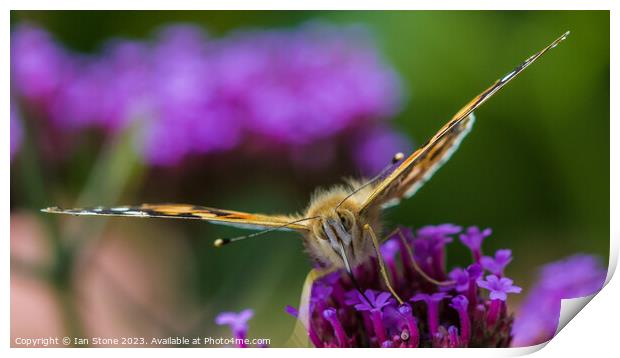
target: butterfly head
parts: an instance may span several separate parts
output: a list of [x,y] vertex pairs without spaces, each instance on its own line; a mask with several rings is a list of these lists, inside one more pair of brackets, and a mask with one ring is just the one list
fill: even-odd
[[345,267],[347,271],[351,271],[352,267],[358,263],[359,259],[359,254],[357,251],[359,238],[361,234],[361,227],[359,221],[354,213],[348,208],[344,208],[333,209],[325,211],[318,219],[314,221],[311,228],[313,239],[308,242],[309,249],[320,262],[328,266]]

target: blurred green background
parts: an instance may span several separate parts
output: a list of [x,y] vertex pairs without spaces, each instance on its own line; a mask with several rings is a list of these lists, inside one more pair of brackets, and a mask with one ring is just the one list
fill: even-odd
[[[484,243],[487,254],[499,248],[511,248],[515,258],[507,272],[520,286],[529,287],[540,265],[577,252],[596,254],[607,260],[609,249],[609,11],[423,11],[341,11],[337,12],[243,11],[121,11],[60,11],[28,12],[12,12],[12,24],[31,20],[52,32],[63,45],[77,51],[97,51],[109,37],[145,37],[162,24],[185,22],[202,25],[215,38],[238,28],[288,28],[316,18],[335,24],[363,24],[373,32],[380,51],[401,77],[407,91],[403,109],[392,122],[416,144],[422,143],[464,104],[527,57],[569,29],[572,35],[560,46],[548,54],[476,112],[478,122],[451,161],[413,198],[387,212],[388,226],[398,224],[417,227],[429,224],[450,223],[493,227],[494,235]],[[282,345],[293,327],[294,319],[283,312],[286,304],[297,305],[303,280],[310,267],[299,238],[292,234],[278,233],[217,250],[211,246],[214,238],[239,234],[238,230],[194,222],[151,220],[109,219],[105,229],[133,242],[133,255],[158,249],[151,246],[163,242],[164,265],[167,251],[181,250],[174,254],[177,270],[168,282],[181,298],[174,300],[165,316],[191,317],[202,322],[202,334],[226,331],[212,324],[216,312],[252,307],[257,314],[250,324],[250,336],[271,338],[274,346]],[[329,171],[306,176],[273,162],[249,163],[231,156],[229,161],[207,162],[189,172],[154,169],[144,171],[138,186],[125,189],[118,203],[163,202],[184,202],[252,212],[294,212],[303,209],[314,187],[337,183],[341,177],[354,174],[349,163],[332,163]],[[53,168],[41,167],[52,204],[72,205],[88,180],[92,162],[101,149],[96,142],[84,144],[78,158],[69,165]],[[25,162],[12,163],[11,184],[11,204],[13,212],[35,212],[39,208],[27,202],[27,188],[20,173]],[[449,264],[468,263],[469,253],[457,244],[449,247]],[[92,224],[99,219],[79,218]],[[154,282],[161,278],[153,273]]]

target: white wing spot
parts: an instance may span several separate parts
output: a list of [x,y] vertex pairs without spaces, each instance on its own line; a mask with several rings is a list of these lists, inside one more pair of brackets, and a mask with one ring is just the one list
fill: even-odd
[[516,71],[512,71],[501,79],[501,82],[504,82],[514,75]]
[[127,215],[138,216],[147,216],[147,214],[146,213],[141,211],[136,211],[128,210],[123,213]]

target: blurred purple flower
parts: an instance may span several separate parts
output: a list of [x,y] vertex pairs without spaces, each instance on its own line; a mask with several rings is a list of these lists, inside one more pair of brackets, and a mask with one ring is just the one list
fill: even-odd
[[45,104],[63,82],[67,71],[67,63],[68,59],[64,51],[52,38],[48,32],[31,24],[19,24],[13,29],[11,40],[11,65],[12,83],[19,94],[36,103]]
[[102,94],[99,118],[100,126],[114,130],[122,129],[129,124],[132,120],[141,119],[153,114],[153,100],[150,96],[150,90],[153,86],[152,79],[153,74],[149,71],[150,57],[148,45],[137,41],[121,40],[116,40],[109,43],[106,47],[105,56],[99,60],[97,66],[104,69],[104,75],[113,77],[114,81],[106,80],[102,82]]
[[230,99],[240,104],[249,127],[254,131],[275,140],[287,143],[306,143],[313,139],[329,137],[352,125],[368,119],[385,118],[395,113],[400,99],[400,84],[394,72],[385,66],[365,31],[360,27],[333,27],[325,24],[311,23],[292,31],[273,30],[269,31],[239,32],[225,39],[219,44],[215,60],[218,71],[224,75],[224,91]]
[[[116,40],[108,44],[101,55],[86,56],[70,52],[58,45],[45,30],[31,25],[18,25],[12,33],[12,70],[14,85],[18,92],[59,128],[75,130],[88,127],[96,127],[114,133],[138,119],[141,127],[139,145],[146,160],[153,165],[175,165],[188,156],[231,150],[242,144],[246,137],[265,147],[281,151],[280,145],[287,145],[293,149],[323,139],[332,138],[346,130],[358,131],[393,115],[399,108],[401,88],[397,75],[380,57],[368,34],[360,27],[334,27],[313,22],[292,30],[262,30],[238,32],[220,39],[208,39],[200,27],[189,25],[175,25],[162,28],[152,42]],[[393,134],[380,145],[400,145],[397,135]],[[389,153],[381,161],[386,164],[394,153]]]
[[353,159],[357,168],[360,170],[363,175],[372,176],[379,174],[388,165],[395,154],[399,152],[408,153],[412,147],[410,141],[403,135],[385,126],[381,126],[370,130],[356,139],[352,147]]
[[177,25],[162,29],[152,50],[151,76],[150,81],[154,120],[145,123],[144,147],[144,155],[150,163],[158,165],[174,165],[191,153],[204,154],[214,151],[231,149],[239,143],[241,132],[241,124],[234,116],[233,108],[218,93],[221,80],[212,60],[213,55],[209,51],[209,44],[200,28],[188,25]]
[[18,151],[21,145],[23,137],[23,131],[20,114],[17,108],[13,102],[11,102],[10,115],[10,156],[11,160]]
[[607,272],[598,259],[592,256],[584,255],[575,255],[546,265],[540,270],[539,279],[529,291],[528,295],[522,305],[512,330],[514,338],[512,345],[517,347],[535,345],[550,340],[555,334],[558,326],[562,299],[575,298],[591,295],[599,291],[603,286]]
[[[246,309],[238,313],[236,312],[223,312],[218,315],[215,320],[215,323],[219,325],[228,325],[230,328],[232,333],[235,338],[241,340],[245,340],[247,336],[248,328],[248,321],[252,318],[254,314],[253,310],[249,309]],[[240,344],[240,348],[245,347],[245,343]]]

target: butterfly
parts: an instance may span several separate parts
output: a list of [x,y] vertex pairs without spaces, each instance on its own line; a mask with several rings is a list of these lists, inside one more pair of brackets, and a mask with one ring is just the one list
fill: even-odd
[[[377,257],[384,283],[398,301],[403,302],[391,286],[379,248],[377,233],[383,232],[381,214],[384,209],[397,204],[402,200],[410,197],[448,160],[471,129],[475,119],[473,112],[526,68],[549,50],[565,40],[570,32],[566,32],[546,47],[528,58],[511,72],[495,82],[461,109],[426,143],[406,158],[400,153],[394,156],[392,164],[371,180],[349,180],[347,185],[338,185],[330,189],[316,192],[302,215],[264,215],[185,204],[144,204],[136,206],[102,207],[67,209],[52,207],[41,210],[50,213],[79,215],[120,216],[151,218],[168,218],[201,220],[216,224],[223,224],[246,229],[263,230],[256,233],[235,238],[217,239],[214,246],[220,247],[235,241],[242,240],[273,231],[294,231],[301,234],[306,251],[319,266],[328,270],[345,269],[359,292],[352,269],[372,256]],[[307,279],[306,288],[320,276],[313,274]]]

